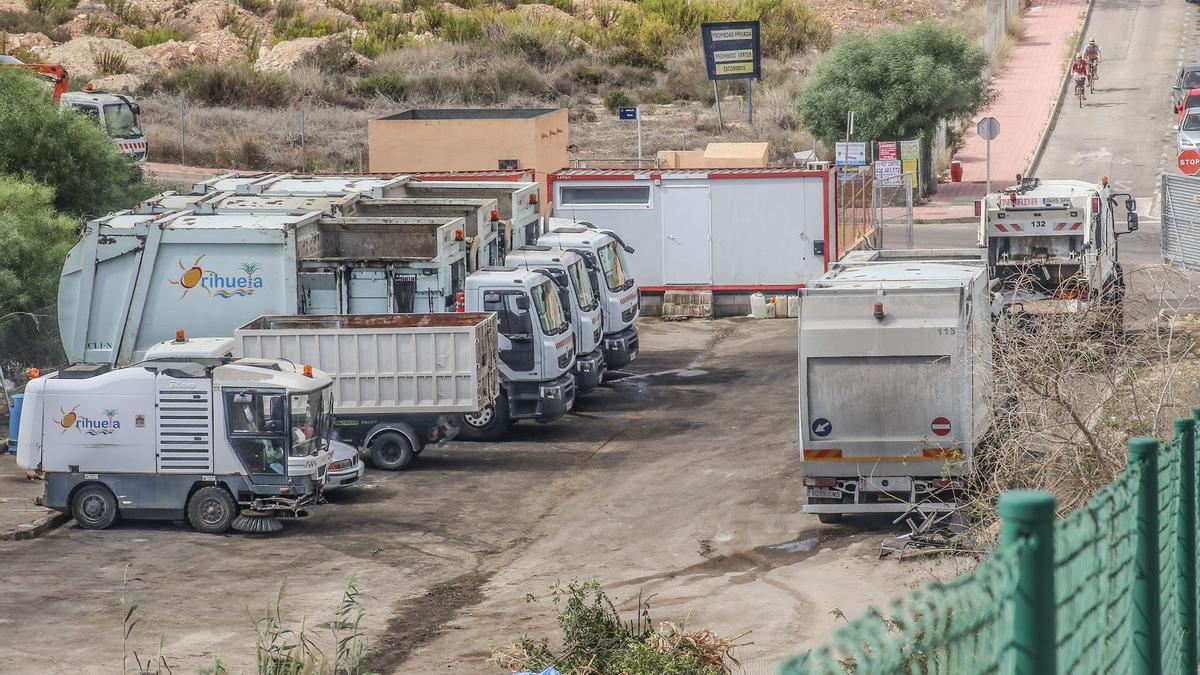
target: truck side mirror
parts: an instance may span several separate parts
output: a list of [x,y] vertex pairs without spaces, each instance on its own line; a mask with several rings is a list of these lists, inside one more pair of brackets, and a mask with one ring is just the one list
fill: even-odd
[[1136,212],[1131,210],[1127,215],[1127,230],[1131,233],[1137,231],[1139,227],[1138,216]]
[[1136,212],[1137,208],[1136,200],[1130,197],[1125,200],[1125,207],[1127,211],[1131,213]]

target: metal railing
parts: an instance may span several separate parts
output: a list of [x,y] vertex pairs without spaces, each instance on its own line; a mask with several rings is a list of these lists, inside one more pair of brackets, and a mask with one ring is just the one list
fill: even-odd
[[837,629],[830,643],[791,657],[779,670],[785,675],[868,675],[888,673],[994,673],[1028,675],[1127,673],[1138,675],[1197,672],[1197,558],[1196,432],[1200,408],[1189,418],[1176,419],[1173,440],[1165,444],[1150,436],[1130,440],[1126,471],[1066,519],[1055,521],[1055,497],[1045,492],[1017,491],[1006,493],[999,500],[1001,547],[971,573],[948,582],[927,584]]

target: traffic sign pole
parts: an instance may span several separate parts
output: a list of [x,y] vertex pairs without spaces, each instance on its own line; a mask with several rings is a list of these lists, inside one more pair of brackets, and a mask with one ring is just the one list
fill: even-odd
[[643,146],[642,125],[641,110],[640,106],[637,106],[637,148],[638,168],[642,168]]
[[748,114],[748,123],[752,125],[753,123],[753,78],[747,78],[747,92]]
[[998,137],[1000,129],[998,122],[994,117],[985,117],[977,124],[977,134],[986,140],[986,193],[991,193],[990,160],[990,151],[991,141]]
[[991,140],[986,140],[986,183],[985,194],[989,194],[992,192],[991,187],[990,162],[991,151],[990,153]]

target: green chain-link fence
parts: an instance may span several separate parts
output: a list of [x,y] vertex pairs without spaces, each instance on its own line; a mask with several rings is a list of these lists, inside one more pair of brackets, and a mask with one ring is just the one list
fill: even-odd
[[1132,439],[1129,444],[1129,462],[1123,474],[1064,520],[1054,521],[1055,499],[1047,493],[1020,491],[1005,494],[1000,501],[1002,546],[970,574],[946,582],[930,583],[889,602],[882,611],[874,609],[836,630],[830,643],[791,657],[780,669],[781,675],[972,674],[1063,675],[1120,673],[1151,674],[1197,673],[1197,514],[1195,446],[1200,407],[1191,419],[1177,419],[1172,442],[1163,444],[1152,438]]

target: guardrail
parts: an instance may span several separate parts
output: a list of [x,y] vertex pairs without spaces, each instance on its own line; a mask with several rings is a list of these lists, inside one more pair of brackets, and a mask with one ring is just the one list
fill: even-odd
[[1044,492],[1008,491],[1000,498],[1001,546],[971,573],[946,582],[930,583],[889,602],[883,610],[874,609],[835,631],[832,641],[788,659],[778,671],[784,675],[915,673],[1050,675],[1121,673],[1140,675],[1197,672],[1197,529],[1196,432],[1200,408],[1194,409],[1192,418],[1177,418],[1170,443],[1146,436],[1130,440],[1127,465],[1121,476],[1097,492],[1085,506],[1056,522],[1054,496]]

